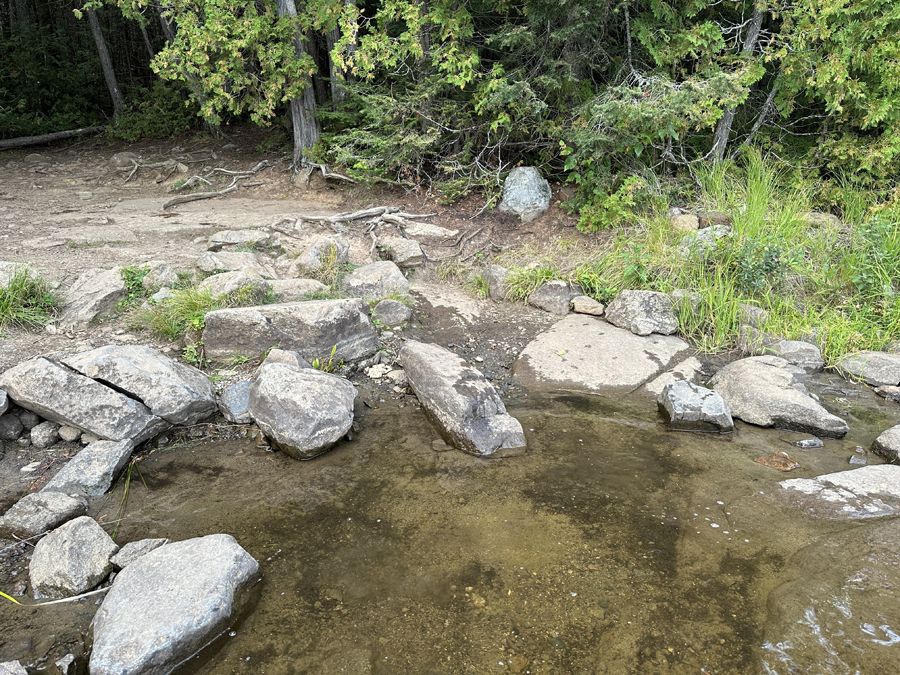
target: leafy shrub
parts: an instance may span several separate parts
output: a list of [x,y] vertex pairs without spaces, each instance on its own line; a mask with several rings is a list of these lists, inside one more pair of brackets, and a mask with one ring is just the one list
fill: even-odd
[[781,280],[797,261],[797,254],[787,248],[783,240],[776,235],[763,235],[756,237],[747,237],[739,241],[731,251],[732,264],[735,281],[738,288],[752,294],[760,293],[769,286]]
[[196,127],[199,121],[197,104],[183,101],[180,88],[172,83],[167,85],[157,82],[150,88],[139,88],[132,101],[128,102],[125,114],[112,126],[108,127],[108,135],[132,143],[141,138],[157,138],[169,136],[184,132]]

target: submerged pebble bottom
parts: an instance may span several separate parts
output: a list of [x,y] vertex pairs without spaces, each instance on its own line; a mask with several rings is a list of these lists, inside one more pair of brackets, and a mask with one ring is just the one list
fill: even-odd
[[[180,672],[280,674],[305,673],[532,673],[536,674],[877,672],[875,666],[895,657],[899,604],[877,579],[844,580],[866,565],[837,561],[823,573],[821,543],[862,532],[860,525],[813,520],[781,501],[776,494],[784,474],[751,461],[800,436],[742,426],[729,437],[666,432],[649,400],[532,394],[509,407],[526,429],[530,452],[522,457],[486,461],[455,452],[434,452],[435,430],[414,406],[367,409],[356,438],[312,462],[301,462],[238,442],[155,453],[142,464],[149,491],[133,485],[120,542],[156,535],[176,539],[228,531],[260,562],[263,579],[259,602],[249,615]],[[812,450],[790,450],[802,466],[790,478],[846,469],[847,449],[860,441],[855,437]],[[889,610],[877,612],[877,593],[887,593]]]

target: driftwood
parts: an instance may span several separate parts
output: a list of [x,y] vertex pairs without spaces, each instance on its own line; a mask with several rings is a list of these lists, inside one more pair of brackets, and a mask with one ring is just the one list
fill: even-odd
[[84,128],[47,134],[38,136],[22,137],[4,140],[0,140],[0,149],[23,147],[34,145],[40,145],[88,134],[99,133],[105,129],[104,125],[94,127]]
[[237,179],[235,179],[228,187],[222,190],[214,192],[197,193],[175,198],[167,202],[163,206],[163,211],[177,205],[205,199],[218,197],[238,189]]
[[208,178],[218,173],[233,177],[230,185],[222,190],[199,193],[174,198],[163,205],[164,211],[177,205],[205,199],[219,197],[238,189],[240,180],[254,175],[264,168],[273,165],[267,160],[263,160],[251,169],[244,171],[233,171],[220,168],[216,168],[207,173],[206,177],[198,175],[192,176],[174,190],[184,189],[201,182],[211,184]]
[[[346,212],[332,216],[298,215],[298,221],[305,221],[329,224],[337,232],[342,232],[341,224],[364,219],[370,219],[366,225],[365,233],[373,236],[374,229],[379,225],[386,224],[397,226],[400,230],[404,237],[408,238],[405,231],[406,227],[420,224],[411,219],[418,218],[425,218],[437,215],[436,213],[426,214],[406,214],[399,207],[387,206],[380,206],[353,212]],[[373,251],[375,246],[373,242]]]

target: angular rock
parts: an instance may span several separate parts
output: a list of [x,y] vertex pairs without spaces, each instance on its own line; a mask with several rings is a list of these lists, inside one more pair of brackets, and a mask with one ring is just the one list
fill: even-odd
[[502,200],[498,209],[503,212],[510,212],[519,216],[522,222],[529,222],[535,219],[549,207],[552,194],[549,184],[541,175],[537,168],[530,166],[514,168],[508,175],[504,182]]
[[900,386],[883,385],[874,389],[874,392],[878,395],[890,401],[900,402]]
[[707,431],[726,433],[733,431],[734,425],[728,406],[719,394],[714,391],[685,381],[665,385],[658,401],[659,409],[668,417],[670,430]]
[[0,416],[2,416],[8,409],[9,404],[8,399],[8,395],[4,390],[0,390]]
[[570,301],[570,289],[569,284],[564,281],[558,280],[548,280],[543,283],[533,292],[528,297],[528,304],[553,314],[563,316],[568,314]]
[[398,300],[388,299],[380,301],[375,307],[372,314],[373,319],[388,327],[398,326],[408,321],[411,316],[411,309]]
[[39,424],[32,428],[30,434],[30,438],[33,446],[40,449],[48,448],[56,443],[59,439],[59,431],[60,425],[54,422],[47,421]]
[[0,538],[10,539],[14,536],[26,539],[42,534],[86,513],[87,504],[84,499],[56,492],[27,493],[0,518]]
[[119,266],[109,270],[91,269],[81,274],[69,290],[58,323],[59,327],[63,330],[86,325],[96,318],[113,310],[119,302],[125,298],[127,290]]
[[388,261],[378,261],[358,268],[343,278],[341,288],[346,295],[370,300],[378,300],[393,295],[407,296],[409,289],[409,282],[395,263]]
[[161,261],[151,261],[147,263],[149,270],[142,280],[142,287],[148,290],[157,291],[162,288],[174,286],[178,284],[179,278],[176,272],[168,263]]
[[489,294],[490,298],[498,302],[504,301],[508,298],[509,288],[506,282],[509,272],[506,268],[498,265],[491,265],[485,269],[484,275],[488,285]]
[[354,386],[340,377],[311,368],[301,369],[282,363],[262,364],[250,389],[248,411],[262,432],[285,452],[296,459],[308,459],[325,452],[346,435],[353,423],[353,406],[357,393]]
[[267,364],[280,363],[295,367],[301,369],[310,368],[314,367],[302,357],[298,352],[290,350],[272,349],[254,373],[253,377],[254,379],[258,376],[261,367]]
[[11,413],[0,415],[0,441],[15,441],[22,435],[24,428],[19,418]]
[[644,386],[643,391],[648,394],[655,397],[659,397],[666,385],[673,384],[684,381],[696,383],[697,378],[701,375],[703,364],[695,357],[692,356],[676,364],[674,367],[658,376]]
[[368,315],[368,304],[358,299],[320,300],[217,310],[206,315],[203,340],[208,358],[218,361],[226,361],[237,356],[258,358],[273,347],[294,350],[307,360],[329,358],[333,347],[335,347],[334,360],[355,361],[374,354],[378,346],[376,333]]
[[876,438],[871,447],[872,452],[885,458],[895,464],[900,464],[900,424],[888,429],[882,433]]
[[384,239],[379,242],[380,246],[390,260],[402,269],[406,269],[420,266],[424,264],[425,260],[424,254],[418,242],[412,239],[407,239],[399,237],[393,237]]
[[779,337],[758,329],[748,324],[742,324],[739,329],[738,337],[740,350],[743,354],[754,355],[778,355],[773,353],[774,347],[782,340]]
[[699,228],[699,219],[697,215],[687,213],[689,214],[679,214],[670,217],[670,225],[674,230],[682,232],[696,232]]
[[89,444],[65,464],[61,470],[45,485],[41,492],[59,492],[72,496],[95,496],[103,494],[109,490],[115,478],[125,466],[130,458],[135,445],[131,440],[122,441],[96,441]]
[[733,416],[749,423],[765,427],[772,426],[793,431],[806,432],[829,438],[842,438],[849,429],[846,421],[830,413],[810,396],[805,386],[806,374],[802,369],[790,365],[783,359],[772,356],[758,356],[735,361],[722,368],[709,383],[726,401]]
[[749,304],[741,304],[738,308],[738,316],[739,322],[743,325],[747,325],[760,330],[768,319],[768,312],[758,306]]
[[670,299],[676,312],[681,312],[683,309],[690,308],[690,311],[695,312],[699,311],[702,300],[701,294],[697,292],[693,292],[686,289],[675,289],[667,293]]
[[739,331],[739,341],[741,349],[744,353],[754,355],[769,355],[782,358],[790,364],[801,368],[808,373],[817,373],[824,367],[824,360],[818,347],[809,342],[797,340],[784,340],[748,325],[742,325]]
[[296,264],[291,267],[293,277],[299,276],[304,269],[314,271],[326,268],[333,268],[345,265],[349,262],[349,245],[343,238],[331,236],[323,236],[316,240],[306,252],[295,261]]
[[404,229],[407,235],[418,239],[426,238],[439,238],[444,239],[455,236],[459,233],[459,229],[449,229],[428,223],[413,221],[408,221]]
[[75,373],[48,358],[39,357],[21,363],[0,375],[0,384],[17,404],[50,420],[87,431],[109,440],[133,439],[137,444],[168,427],[168,423],[152,414],[146,406],[85,376]]
[[664,293],[639,290],[624,290],[606,307],[605,318],[614,325],[631,330],[636,335],[644,336],[654,333],[665,335],[671,335],[677,331],[678,325],[672,302]]
[[275,280],[270,283],[270,290],[279,297],[281,302],[290,302],[304,300],[307,296],[315,294],[324,293],[328,292],[328,287],[324,284],[318,281],[311,279],[292,278],[292,279]]
[[208,275],[235,271],[243,269],[252,269],[265,279],[275,279],[277,275],[274,270],[260,262],[256,255],[251,252],[213,252],[207,251],[195,263],[195,267],[201,272]]
[[213,414],[216,410],[215,390],[211,382],[201,371],[188,365],[177,362],[149,347],[134,345],[110,345],[66,357],[64,364],[86,376],[110,385],[147,405],[153,414],[171,424],[190,425]]
[[578,295],[571,299],[572,310],[576,313],[597,316],[603,316],[606,307],[601,303],[588,296],[582,295]]
[[785,495],[813,516],[834,519],[859,519],[900,514],[900,466],[891,464],[865,466],[860,468],[819,476],[815,478],[799,478],[782,481],[778,484],[786,491]]
[[473,455],[499,457],[525,452],[526,440],[520,423],[508,414],[495,389],[478,370],[469,365],[457,355],[437,345],[408,340],[400,351],[399,358],[410,386],[428,415],[447,442]]
[[82,516],[68,522],[49,533],[36,544],[29,567],[29,575],[35,598],[66,598],[94,589],[112,570],[111,557],[120,549],[104,530],[90,517]]
[[537,336],[521,353],[514,366],[514,379],[527,385],[552,385],[593,390],[631,391],[657,375],[675,361],[678,356],[689,350],[689,345],[679,338],[659,335],[639,337],[627,330],[618,328],[602,320],[588,316],[571,314]]
[[278,237],[261,230],[249,229],[247,230],[230,230],[217,232],[210,236],[207,243],[207,251],[217,252],[226,249],[249,247],[261,249],[269,249],[280,248],[280,242]]
[[27,670],[17,661],[6,662],[0,663],[0,675],[28,675]]
[[152,538],[126,543],[115,555],[111,557],[110,561],[115,569],[123,569],[133,563],[146,554],[163,546],[171,543],[171,540],[166,538]]
[[874,351],[863,351],[842,357],[837,365],[840,373],[846,377],[850,376],[861,379],[871,386],[895,386],[900,385],[900,354],[896,354]]
[[208,644],[224,630],[251,598],[248,591],[259,579],[259,565],[230,535],[217,534],[169,544],[146,554],[118,574],[94,619],[94,640],[89,665],[90,675],[164,675]]
[[269,290],[269,283],[258,272],[251,268],[247,268],[229,272],[215,274],[206,278],[198,284],[198,289],[210,292],[213,297],[228,296],[240,292],[245,295],[248,302],[262,302]]
[[248,408],[249,404],[249,392],[252,382],[248,380],[232,384],[225,388],[219,399],[219,410],[226,419],[231,422],[237,424],[250,424],[252,421]]

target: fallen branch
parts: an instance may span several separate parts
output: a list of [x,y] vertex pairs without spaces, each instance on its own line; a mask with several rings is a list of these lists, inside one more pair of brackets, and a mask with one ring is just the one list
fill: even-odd
[[23,147],[34,145],[44,144],[92,133],[99,133],[106,128],[103,125],[94,127],[58,132],[37,136],[22,137],[4,140],[0,140],[0,149]]
[[[318,168],[326,179],[330,178],[347,182],[353,184],[357,184],[356,180],[335,172],[329,171],[326,165],[322,164],[310,164],[312,169]],[[307,176],[307,186],[309,181]]]
[[237,178],[228,187],[222,190],[215,192],[198,193],[175,198],[164,204],[162,208],[165,210],[177,205],[205,199],[218,197],[233,191],[238,188]]

